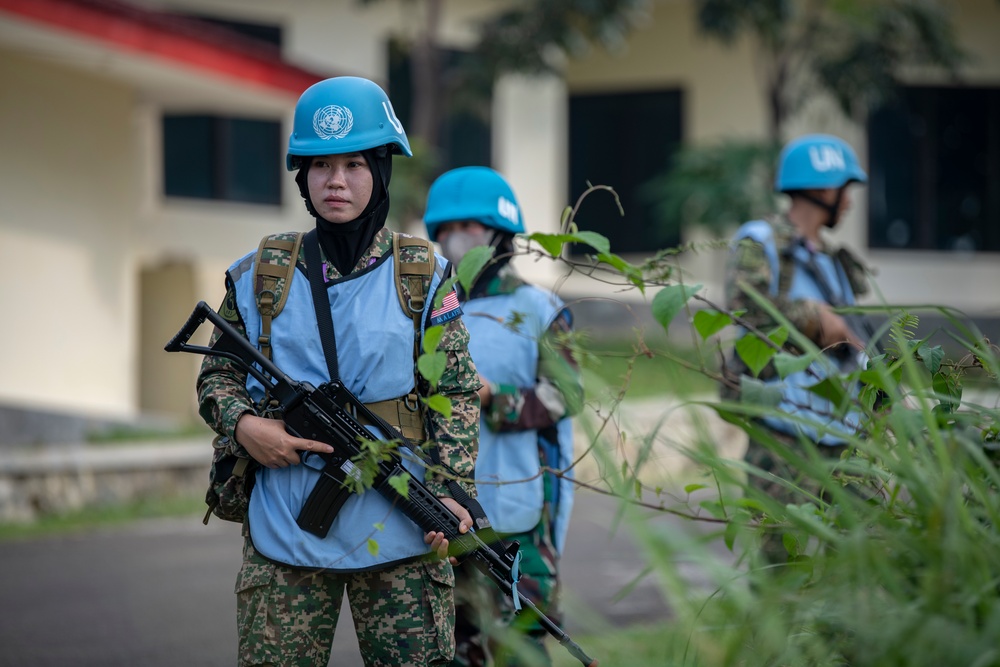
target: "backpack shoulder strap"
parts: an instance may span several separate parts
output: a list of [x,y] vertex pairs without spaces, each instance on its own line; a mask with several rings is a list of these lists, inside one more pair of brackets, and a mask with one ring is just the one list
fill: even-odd
[[787,226],[776,224],[775,220],[769,219],[768,223],[771,227],[779,263],[778,272],[778,297],[782,298],[788,295],[794,273],[794,262],[793,249],[794,233]]
[[411,413],[416,413],[422,425],[424,412],[419,399],[419,384],[420,380],[417,361],[421,354],[421,329],[422,317],[430,298],[428,294],[436,263],[433,245],[429,240],[392,232],[395,283],[401,309],[413,320],[413,332],[414,388],[412,393],[405,398],[405,405]]
[[[435,269],[434,248],[429,240],[393,232],[393,254],[397,293],[401,307],[414,323],[415,335],[419,334],[422,316],[429,298],[430,281]],[[412,261],[414,254],[421,260]]]
[[262,326],[259,342],[261,351],[266,357],[271,358],[271,322],[282,310],[287,300],[288,288],[294,272],[303,236],[302,232],[267,235],[260,242],[254,262],[254,285],[257,307],[261,316]]

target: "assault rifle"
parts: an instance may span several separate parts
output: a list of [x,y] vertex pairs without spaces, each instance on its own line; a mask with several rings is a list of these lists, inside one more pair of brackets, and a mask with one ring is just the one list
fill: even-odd
[[[362,455],[361,441],[376,439],[358,420],[358,416],[376,427],[386,441],[399,441],[416,452],[404,437],[370,410],[339,381],[324,383],[317,388],[306,382],[295,381],[284,373],[206,303],[200,301],[183,327],[165,346],[167,352],[186,352],[229,359],[256,378],[280,404],[286,429],[291,435],[323,442],[334,447],[334,453],[322,455],[327,463],[319,481],[307,500],[297,520],[301,528],[322,537],[326,535],[336,514],[350,493],[346,481],[349,475],[356,480],[360,472],[354,462]],[[391,454],[379,463],[371,488],[398,508],[424,532],[441,532],[449,542],[449,555],[461,560],[467,558],[512,600],[517,614],[526,606],[536,617],[541,626],[583,664],[592,667],[598,665],[567,634],[517,589],[520,554],[517,541],[505,546],[496,536],[487,517],[481,511],[471,512],[477,526],[463,534],[459,532],[460,520],[422,483],[408,473],[397,450],[393,449]],[[207,318],[222,334],[211,347],[192,345],[187,342]],[[397,485],[408,490],[405,494],[397,490]]]

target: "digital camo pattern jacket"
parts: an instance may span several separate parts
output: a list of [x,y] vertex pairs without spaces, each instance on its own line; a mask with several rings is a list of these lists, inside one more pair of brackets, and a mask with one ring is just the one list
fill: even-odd
[[[738,243],[729,255],[726,271],[725,294],[728,309],[735,311],[746,311],[741,317],[760,331],[766,332],[777,326],[777,322],[740,286],[746,284],[769,299],[782,314],[802,333],[816,343],[820,336],[820,317],[817,304],[805,299],[788,299],[786,290],[779,289],[777,296],[771,293],[773,277],[772,265],[762,244],[745,239]],[[775,233],[775,239],[779,254],[796,235],[796,231],[788,221],[782,218],[770,221]]]
[[[428,438],[438,446],[442,463],[453,469],[461,479],[462,487],[471,495],[475,495],[475,487],[471,482],[478,443],[479,421],[478,375],[468,351],[469,335],[460,316],[447,322],[438,348],[447,355],[447,364],[436,391],[452,401],[452,413],[449,419],[436,411],[428,411]],[[239,456],[248,457],[246,451],[236,442],[234,434],[237,421],[245,413],[258,414],[246,388],[247,374],[231,361],[222,358],[205,356],[197,382],[200,415],[220,435],[229,437],[229,447]],[[366,267],[392,251],[392,237],[389,229],[381,229],[372,245],[362,256],[354,270]],[[227,285],[227,293],[219,310],[220,315],[246,336],[245,327],[236,308],[232,285]],[[441,475],[429,474],[426,484],[433,493],[441,497],[450,496]],[[427,261],[426,250],[411,247],[403,249],[402,260],[409,262]],[[327,281],[341,277],[330,262],[325,262]],[[420,382],[419,393],[425,397],[431,393],[425,382]],[[300,248],[298,265],[305,267],[305,250]],[[277,256],[268,259],[286,262],[288,257]],[[384,307],[399,307],[398,301]],[[219,332],[213,332],[212,343],[216,340]],[[404,284],[404,296],[409,297],[408,290]],[[293,233],[286,237],[293,240]]]
[[[808,299],[788,297],[794,270],[794,261],[781,258],[797,236],[796,230],[785,217],[777,217],[768,220],[773,230],[779,270],[777,295],[771,293],[774,278],[772,264],[763,245],[748,239],[738,242],[730,254],[726,268],[725,295],[729,310],[745,312],[743,318],[758,330],[766,332],[777,326],[776,322],[740,285],[748,285],[769,299],[780,312],[802,333],[815,343],[819,343],[821,336],[819,307],[817,303]],[[842,267],[855,297],[866,295],[870,290],[869,279],[870,269],[846,247],[836,248],[821,240],[821,245],[813,251],[829,256]]]

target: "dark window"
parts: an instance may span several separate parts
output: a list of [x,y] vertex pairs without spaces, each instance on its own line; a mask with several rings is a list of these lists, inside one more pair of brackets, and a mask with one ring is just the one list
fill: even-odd
[[[461,166],[490,166],[492,157],[491,142],[491,130],[488,110],[490,106],[490,95],[486,93],[478,96],[453,96],[441,105],[443,112],[439,127],[440,161],[436,174]],[[411,109],[414,95],[411,71],[411,61],[405,46],[392,40],[389,45],[389,95],[398,118],[405,128],[409,131],[412,115]],[[446,81],[459,71],[467,54],[461,51],[444,49],[441,53],[443,77]]]
[[663,168],[680,144],[682,132],[681,104],[682,96],[679,90],[609,94],[580,94],[569,97],[570,204],[574,203],[587,188],[587,184],[611,186],[618,195],[625,214],[622,218],[611,194],[600,190],[587,196],[575,219],[581,229],[595,231],[610,239],[612,253],[648,252],[675,245],[680,241],[661,231],[655,222],[651,204],[640,197],[640,187]]
[[870,155],[870,243],[871,247],[934,250],[1000,251],[1000,88],[906,87],[898,101],[873,113],[868,128]]
[[266,204],[281,204],[281,179],[283,160],[280,123],[275,121],[219,117],[203,115],[169,115],[163,117],[164,191],[167,196],[187,197]]

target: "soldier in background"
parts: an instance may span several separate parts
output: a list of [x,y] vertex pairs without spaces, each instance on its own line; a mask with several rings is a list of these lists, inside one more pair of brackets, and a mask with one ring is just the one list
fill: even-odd
[[[493,258],[476,279],[468,293],[459,292],[471,338],[469,348],[480,375],[482,416],[475,478],[480,501],[498,533],[521,544],[520,590],[553,620],[557,619],[558,563],[564,544],[575,489],[568,476],[558,477],[542,469],[565,470],[573,463],[573,433],[569,416],[581,410],[583,397],[582,380],[568,342],[572,322],[569,310],[555,294],[523,282],[510,264],[514,235],[525,231],[521,209],[509,184],[498,172],[485,167],[464,167],[444,173],[430,188],[424,217],[430,239],[441,244],[442,254],[456,266],[471,249],[484,246],[493,249]],[[528,611],[514,616],[506,601],[482,575],[467,565],[457,568],[456,653],[455,667],[487,665],[487,652],[492,649],[495,666],[551,664],[543,643],[545,632]],[[531,659],[489,633],[502,614],[529,644]]]
[[[742,225],[735,235],[727,267],[725,286],[728,309],[745,311],[744,320],[765,334],[778,324],[740,285],[748,285],[767,298],[803,334],[824,350],[824,359],[811,364],[809,368],[780,379],[771,364],[761,372],[759,379],[779,387],[783,398],[776,414],[754,420],[745,460],[775,478],[791,481],[809,492],[819,493],[821,489],[796,471],[761,440],[774,439],[794,449],[804,441],[815,443],[821,456],[838,459],[846,448],[844,436],[855,432],[859,420],[854,413],[837,419],[835,406],[806,389],[833,372],[846,372],[863,363],[867,332],[855,331],[846,319],[832,310],[836,306],[851,305],[869,289],[864,266],[846,249],[835,249],[821,232],[835,228],[850,205],[849,188],[853,183],[864,183],[868,180],[852,148],[838,137],[817,134],[803,136],[787,144],[780,155],[775,188],[790,197],[790,207],[785,215],[767,220],[753,220]],[[777,482],[751,475],[750,483],[784,503],[804,503],[804,498]],[[735,354],[728,364],[725,398],[734,398],[741,376],[751,374]],[[763,554],[771,563],[784,562],[788,555],[778,534],[764,536]]]
[[[219,312],[291,376],[318,386],[337,373],[347,388],[414,442],[430,441],[457,477],[471,479],[479,427],[479,380],[468,350],[468,337],[457,302],[432,313],[430,308],[408,307],[419,300],[429,305],[442,281],[446,262],[412,239],[403,243],[384,227],[389,208],[388,188],[393,153],[412,155],[407,139],[382,88],[365,78],[339,77],[319,82],[305,91],[296,105],[286,162],[317,225],[297,246],[294,234],[276,234],[261,241],[270,250],[238,259],[226,273],[227,294]],[[288,435],[279,416],[268,411],[268,398],[260,384],[226,359],[206,356],[198,381],[200,412],[230,454],[256,462],[244,527],[244,555],[236,586],[240,665],[327,665],[345,589],[366,665],[446,665],[454,654],[454,574],[442,533],[425,533],[378,493],[352,494],[341,509],[325,539],[299,529],[295,519],[326,462],[315,453],[333,451],[328,445]],[[415,375],[414,336],[434,324],[445,327],[439,348],[448,359],[436,391],[452,399],[451,417],[420,407],[431,388]],[[472,524],[468,512],[452,499],[444,476],[431,473],[405,453],[406,467],[462,519],[464,533]],[[319,334],[316,302],[331,310],[336,342]],[[292,261],[295,265],[284,285],[262,290],[261,282]],[[279,315],[267,317],[259,304],[274,297],[277,289],[287,298]],[[424,279],[400,286],[399,269],[424,265]],[[268,264],[275,272],[259,272],[259,264]],[[324,351],[329,341],[334,347],[333,359]],[[400,257],[392,255],[399,242]]]

